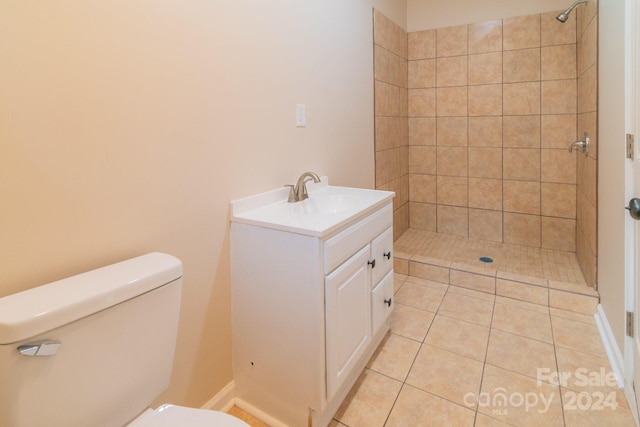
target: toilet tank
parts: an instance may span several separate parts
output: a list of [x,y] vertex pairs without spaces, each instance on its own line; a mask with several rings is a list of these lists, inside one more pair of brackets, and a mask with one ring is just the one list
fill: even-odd
[[151,253],[21,292],[0,299],[0,427],[30,427],[39,426],[62,427],[121,427],[137,416],[168,387],[172,369],[179,314],[182,277],[182,264],[176,257],[160,253]]

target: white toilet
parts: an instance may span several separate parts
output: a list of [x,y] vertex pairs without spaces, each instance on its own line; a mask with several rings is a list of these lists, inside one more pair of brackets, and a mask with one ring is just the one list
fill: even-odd
[[249,427],[246,423],[225,413],[164,404],[154,410],[148,406],[169,386],[176,340],[182,280],[182,263],[174,257],[160,253],[152,253],[5,297],[0,299],[0,426],[7,427],[123,427]]

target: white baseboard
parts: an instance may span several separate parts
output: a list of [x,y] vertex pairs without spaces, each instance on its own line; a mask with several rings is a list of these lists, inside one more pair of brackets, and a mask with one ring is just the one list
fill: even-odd
[[207,409],[216,411],[225,412],[232,408],[234,406],[236,398],[235,387],[234,381],[231,381],[219,392],[214,396],[206,403],[202,407],[202,409]]
[[623,390],[625,386],[624,377],[624,359],[621,351],[616,341],[612,330],[601,304],[598,304],[596,313],[594,316],[596,324],[598,329],[609,361],[615,376],[619,388]]
[[214,410],[215,411],[226,412],[231,409],[234,405],[251,415],[266,423],[272,427],[289,427],[278,420],[240,399],[236,395],[235,384],[233,380],[225,386],[225,387],[202,406],[202,409]]
[[256,418],[265,423],[271,427],[290,427],[277,419],[264,412],[250,404],[239,398],[235,398],[235,405],[242,410]]

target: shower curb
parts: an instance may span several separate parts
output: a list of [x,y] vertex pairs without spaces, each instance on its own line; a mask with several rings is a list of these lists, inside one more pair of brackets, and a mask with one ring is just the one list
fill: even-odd
[[535,304],[550,308],[554,308],[593,316],[596,312],[599,301],[599,295],[597,291],[584,285],[519,274],[488,268],[437,259],[405,254],[396,252],[394,260],[394,269],[396,273],[464,288],[485,293]]

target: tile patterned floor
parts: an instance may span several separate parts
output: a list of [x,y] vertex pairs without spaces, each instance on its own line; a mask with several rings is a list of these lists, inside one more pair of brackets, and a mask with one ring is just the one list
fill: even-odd
[[[390,330],[334,417],[329,427],[500,426],[636,426],[625,395],[617,387],[592,315],[551,307],[552,298],[535,303],[520,300],[503,296],[497,286],[491,293],[462,280],[466,287],[454,286],[454,279],[434,281],[395,273],[395,307]],[[453,266],[464,265],[471,271],[484,268],[477,259],[480,255],[493,257],[496,278],[520,275],[542,278],[552,295],[552,285],[581,297],[586,286],[574,254],[480,241],[411,230],[395,242],[395,255],[409,259],[437,259],[436,264]],[[263,423],[238,410],[233,415],[244,418],[252,427],[265,427]],[[471,281],[482,279],[481,275],[469,275]]]
[[[623,392],[617,388],[592,316],[547,307],[417,278],[396,274],[396,305],[391,329],[334,417],[330,427],[489,426],[635,426],[633,417]],[[551,374],[558,372],[567,378],[560,382]]]

